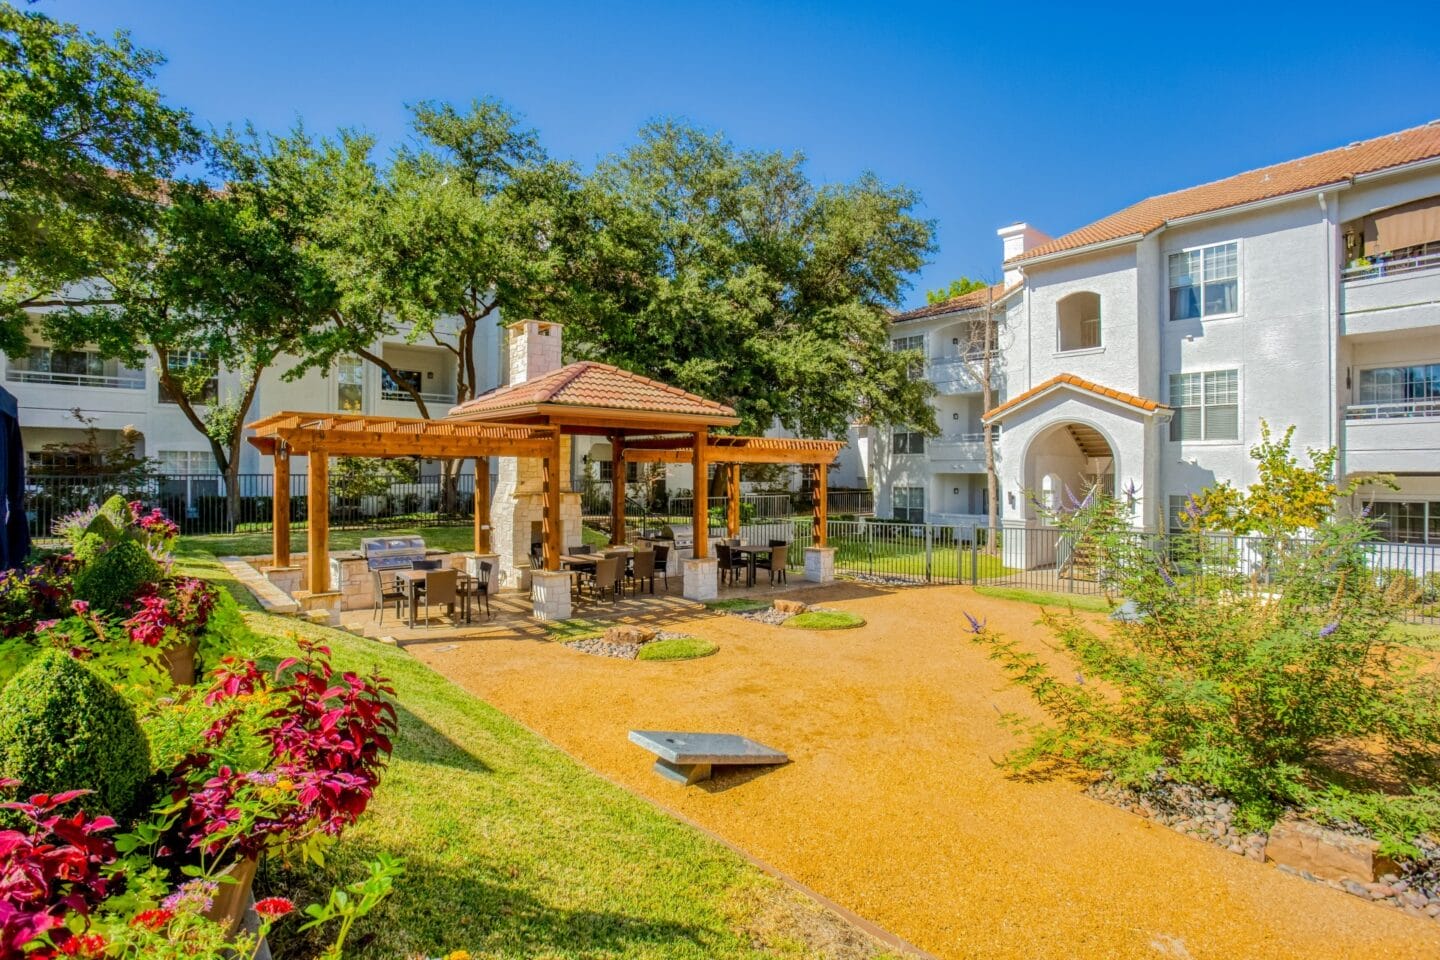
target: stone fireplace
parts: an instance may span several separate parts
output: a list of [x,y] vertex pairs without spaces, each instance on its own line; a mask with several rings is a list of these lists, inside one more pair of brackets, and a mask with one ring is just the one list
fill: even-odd
[[[491,510],[492,548],[499,554],[499,577],[501,589],[530,589],[531,546],[540,542],[544,508],[542,464],[537,458],[500,457],[498,461],[497,483]],[[562,367],[562,326],[527,319],[508,325],[506,344],[509,362],[509,383],[513,385],[532,380]],[[560,521],[562,551],[582,543],[580,495],[573,491],[571,472],[572,438],[566,436],[561,439],[561,454],[557,472],[561,480]]]

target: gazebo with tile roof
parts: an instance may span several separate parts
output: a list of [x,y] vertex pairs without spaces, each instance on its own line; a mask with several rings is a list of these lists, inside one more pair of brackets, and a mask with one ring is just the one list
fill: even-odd
[[[546,370],[559,359],[560,327],[526,320],[510,326],[510,383],[452,408],[444,419],[428,420],[356,415],[281,412],[250,424],[253,444],[274,458],[277,494],[274,551],[277,565],[289,560],[288,460],[291,453],[309,456],[309,583],[312,594],[329,591],[325,546],[328,529],[328,456],[474,458],[476,471],[475,552],[491,553],[489,457],[540,460],[543,493],[542,532],[544,571],[560,570],[562,472],[565,466],[562,443],[572,435],[604,436],[610,441],[617,472],[628,462],[689,462],[694,470],[694,559],[706,560],[708,544],[708,467],[723,464],[727,496],[726,531],[734,537],[740,528],[740,464],[748,463],[803,465],[813,470],[817,490],[826,490],[827,470],[843,445],[842,441],[736,436],[715,432],[738,425],[739,417],[728,406],[609,364],[585,360]],[[625,536],[625,497],[612,495],[612,543],[622,543]],[[818,496],[814,506],[814,545],[825,547],[827,498]]]

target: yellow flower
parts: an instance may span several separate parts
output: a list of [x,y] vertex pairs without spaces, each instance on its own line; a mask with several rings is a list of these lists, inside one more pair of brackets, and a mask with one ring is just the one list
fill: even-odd
[[446,955],[445,960],[471,960],[471,954],[465,950],[455,950]]
[[295,788],[295,784],[290,779],[282,779],[277,782],[276,786],[281,790],[287,792],[293,791]]

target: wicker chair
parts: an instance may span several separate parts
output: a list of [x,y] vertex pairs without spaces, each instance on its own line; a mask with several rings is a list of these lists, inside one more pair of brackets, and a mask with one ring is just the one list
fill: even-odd
[[775,583],[777,574],[781,583],[788,583],[786,572],[788,557],[788,544],[782,542],[776,545],[772,540],[772,548],[768,556],[758,557],[756,563],[756,570],[763,569],[769,572],[771,585]]
[[737,561],[728,543],[720,542],[715,545],[715,553],[717,561],[717,575],[719,583],[723,585],[727,579],[733,584],[743,565]]
[[649,580],[649,592],[653,595],[655,591],[656,553],[653,549],[644,551],[636,551],[633,556],[631,567],[625,574],[626,578],[634,582],[634,592],[638,595],[642,582]]
[[409,598],[408,593],[399,589],[395,576],[390,576],[388,588],[380,570],[371,570],[373,599],[372,614],[372,621],[378,617],[379,622],[383,624],[383,616],[385,608],[393,601],[396,608],[396,618],[400,617],[402,605],[408,603]]
[[589,582],[597,597],[603,599],[607,591],[611,594],[612,600],[619,600],[619,593],[623,590],[622,573],[624,559],[619,556],[601,558],[596,561],[593,571],[589,576]]
[[[654,560],[654,574],[662,578],[664,582],[665,589],[668,593],[668,556],[670,548],[668,545],[657,545],[653,548]],[[653,590],[653,575],[652,577],[652,592]]]
[[419,600],[425,607],[425,626],[427,630],[430,625],[429,608],[434,605],[445,605],[453,622],[458,594],[458,581],[459,571],[452,568],[447,570],[438,570],[429,574],[422,585]]

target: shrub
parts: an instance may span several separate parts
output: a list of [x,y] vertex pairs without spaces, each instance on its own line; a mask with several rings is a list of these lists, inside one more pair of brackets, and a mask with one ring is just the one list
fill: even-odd
[[66,790],[93,790],[80,804],[91,812],[108,814],[123,822],[140,810],[145,799],[145,783],[151,772],[149,745],[133,711],[120,694],[86,666],[61,650],[46,650],[12,678],[0,695],[0,777],[17,779],[28,792],[53,794]]
[[74,587],[76,595],[102,610],[118,611],[127,608],[141,591],[160,577],[161,570],[159,565],[138,541],[124,539],[83,563],[75,576]]
[[57,619],[65,615],[73,589],[73,561],[61,556],[50,556],[26,570],[14,569],[0,572],[0,637],[22,636],[33,632],[38,621]]
[[[1046,719],[1006,718],[1025,740],[1005,761],[1015,772],[1075,769],[1100,773],[1128,786],[1143,787],[1155,773],[1217,789],[1236,801],[1241,825],[1261,828],[1286,807],[1297,807],[1322,820],[1350,818],[1402,853],[1422,825],[1429,831],[1440,827],[1440,805],[1423,797],[1440,768],[1440,683],[1415,671],[1416,662],[1388,628],[1405,578],[1377,578],[1368,567],[1368,524],[1359,519],[1327,519],[1306,538],[1285,535],[1237,540],[1198,533],[1183,536],[1188,572],[1183,577],[1148,538],[1113,522],[1126,508],[1107,498],[1091,497],[1066,519],[1067,536],[1087,535],[1110,589],[1134,601],[1141,617],[1111,626],[1048,610],[1042,619],[1079,667],[1073,682],[1040,657],[970,619],[970,632],[1042,709]],[[1407,789],[1391,796],[1377,785],[1388,777]]]

